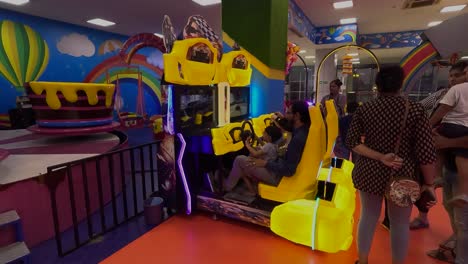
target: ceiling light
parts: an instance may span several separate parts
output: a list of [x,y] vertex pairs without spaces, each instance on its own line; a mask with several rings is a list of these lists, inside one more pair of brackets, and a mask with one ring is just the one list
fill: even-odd
[[221,0],[191,0],[194,2],[202,6],[206,6],[213,5],[221,3]]
[[349,53],[346,55],[351,56],[357,56],[360,54],[356,53]]
[[23,5],[29,2],[29,0],[0,0],[0,2],[1,2],[9,4],[17,5],[20,6],[18,5]]
[[355,18],[346,18],[344,19],[340,19],[340,24],[349,24],[356,23],[357,19]]
[[360,61],[360,59],[358,58],[354,58],[350,60],[353,62],[356,61]]
[[435,21],[428,23],[428,25],[426,26],[431,27],[436,26],[442,23],[442,21]]
[[352,64],[360,64],[360,61],[353,61]]
[[333,3],[333,5],[335,9],[340,9],[353,7],[353,1],[340,1],[342,2],[337,2]]
[[164,38],[164,36],[162,34],[158,33],[154,33],[155,36],[162,38]]
[[462,59],[460,60],[468,60],[468,56],[464,56],[460,58]]
[[110,26],[115,25],[115,22],[114,22],[99,18],[94,18],[96,19],[92,19],[87,21],[88,23],[100,26],[106,27]]
[[313,59],[316,57],[314,56],[305,56],[306,59]]
[[305,50],[301,50],[297,53],[302,54],[308,52]]
[[462,5],[458,5],[450,6],[445,7],[440,10],[441,13],[456,12],[461,10],[465,8],[466,6],[466,4]]

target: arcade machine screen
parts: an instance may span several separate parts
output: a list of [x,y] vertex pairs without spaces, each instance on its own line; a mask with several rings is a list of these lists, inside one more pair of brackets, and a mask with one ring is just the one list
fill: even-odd
[[191,134],[200,134],[209,133],[211,128],[216,125],[215,115],[213,114],[214,104],[215,88],[210,86],[191,86],[173,85],[174,99],[174,109],[175,129],[179,132]]
[[250,87],[230,87],[230,122],[236,122],[248,119],[249,115],[250,97]]
[[[193,86],[173,85],[174,99],[174,111],[175,127],[176,131],[191,134],[205,134],[210,132],[210,129],[217,126],[217,119],[215,112],[217,105],[217,89],[213,86]],[[250,98],[250,87],[230,87],[230,122],[238,122],[249,118]]]

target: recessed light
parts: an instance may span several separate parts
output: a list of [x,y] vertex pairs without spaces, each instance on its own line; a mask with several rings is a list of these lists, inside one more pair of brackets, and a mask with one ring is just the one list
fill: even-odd
[[428,23],[428,25],[426,26],[431,27],[436,26],[442,23],[442,21],[435,21]]
[[221,3],[221,0],[191,0],[194,2],[202,6],[206,6],[213,5]]
[[302,54],[308,52],[305,50],[301,50],[297,53]]
[[155,36],[162,38],[164,38],[164,36],[162,34],[158,33],[154,33]]
[[353,7],[353,1],[340,1],[342,2],[337,2],[333,3],[333,5],[335,9],[340,9]]
[[115,22],[114,22],[99,18],[94,18],[96,19],[92,19],[87,21],[88,23],[100,26],[106,27],[110,26],[115,25]]
[[306,59],[313,59],[316,57],[314,56],[305,56]]
[[1,2],[14,5],[23,5],[29,2],[29,0],[0,0],[0,2]]
[[357,19],[355,18],[346,18],[344,19],[340,19],[340,24],[349,24],[356,23]]
[[357,56],[360,54],[356,53],[349,53],[346,55],[351,56]]
[[454,12],[460,11],[461,10],[465,8],[466,6],[466,4],[462,5],[447,6],[445,7],[440,10],[441,13]]

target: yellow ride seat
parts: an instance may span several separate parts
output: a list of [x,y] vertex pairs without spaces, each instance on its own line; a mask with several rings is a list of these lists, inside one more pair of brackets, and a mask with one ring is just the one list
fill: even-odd
[[313,247],[311,249],[332,253],[342,250],[348,250],[353,240],[353,235],[354,217],[356,198],[356,191],[352,183],[351,174],[354,167],[353,163],[340,159],[337,166],[329,169],[321,169],[318,179],[317,189],[317,195],[318,199],[310,200],[301,199],[284,203],[274,208],[271,214],[270,229],[278,235],[296,243]]
[[277,187],[260,183],[258,187],[259,195],[265,199],[281,202],[285,202],[300,199],[311,199],[314,197],[317,174],[324,156],[325,150],[321,142],[326,140],[323,137],[325,130],[320,108],[319,106],[309,107],[309,112],[311,120],[311,124],[303,153],[297,168],[295,174],[290,177],[283,177]]
[[[334,253],[341,250],[345,251],[349,249],[353,240],[353,233],[354,217],[353,219],[354,208],[347,210],[335,207],[329,202],[321,200],[308,200],[302,199],[285,203],[275,207],[271,214],[270,229],[276,234],[280,236],[296,243],[312,247],[312,249],[330,253]],[[353,197],[348,193],[350,195],[344,195],[347,199],[354,201]]]
[[329,167],[330,161],[333,155],[333,152],[339,132],[339,128],[338,117],[333,99],[325,102],[325,105],[327,114],[325,118],[326,128],[326,151],[323,160],[323,167]]

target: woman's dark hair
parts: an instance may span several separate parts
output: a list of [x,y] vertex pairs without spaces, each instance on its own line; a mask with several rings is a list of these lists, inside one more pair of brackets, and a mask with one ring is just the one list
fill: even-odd
[[376,78],[376,82],[377,88],[379,92],[388,93],[397,93],[401,88],[403,83],[404,77],[404,72],[402,68],[398,65],[393,65],[395,66],[390,66],[382,67],[377,74]]
[[282,138],[282,134],[281,129],[277,127],[272,125],[265,128],[265,132],[272,138],[272,142],[276,142],[277,141],[281,138]]
[[292,114],[299,113],[301,122],[302,122],[308,126],[310,126],[311,122],[308,107],[309,109],[309,106],[307,102],[303,101],[297,101],[293,103],[292,102],[291,109]]
[[331,80],[330,84],[334,83],[335,84],[339,87],[340,87],[344,84],[340,81],[342,80],[336,79],[332,81]]

